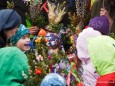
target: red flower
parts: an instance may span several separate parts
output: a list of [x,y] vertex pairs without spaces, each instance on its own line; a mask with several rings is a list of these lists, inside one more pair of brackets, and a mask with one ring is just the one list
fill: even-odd
[[36,74],[38,75],[42,73],[42,70],[39,68],[36,69]]
[[78,82],[76,86],[83,86],[83,84],[84,83],[80,82],[79,83]]

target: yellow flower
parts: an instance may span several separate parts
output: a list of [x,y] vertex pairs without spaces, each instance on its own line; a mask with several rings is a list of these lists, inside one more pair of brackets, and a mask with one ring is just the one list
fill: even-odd
[[41,38],[43,37],[39,37],[34,41],[40,43],[41,42]]

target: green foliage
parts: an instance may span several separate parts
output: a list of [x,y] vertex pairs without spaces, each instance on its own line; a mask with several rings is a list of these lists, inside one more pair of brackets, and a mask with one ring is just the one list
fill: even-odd
[[42,27],[46,25],[45,17],[42,15],[41,7],[41,3],[40,5],[41,1],[37,0],[30,0],[29,3],[29,10],[26,14],[26,15],[28,19],[34,27],[34,25],[37,26]]
[[53,24],[49,24],[49,27],[52,32],[59,33],[61,27],[63,27],[63,24],[57,24],[59,25]]
[[113,33],[111,33],[110,36],[111,37],[114,39],[115,39],[115,34]]
[[42,15],[41,14],[35,17],[36,18],[31,18],[30,14],[26,13],[28,14],[26,14],[28,19],[34,27],[34,25],[39,27],[43,27],[48,23],[45,21],[45,17]]
[[71,30],[69,34],[70,34],[70,37],[74,32],[75,34],[76,28],[76,27],[72,25],[68,25],[68,26]]
[[[53,64],[59,63],[61,59],[65,58],[66,56],[64,52],[60,51],[57,53],[52,53],[50,60],[48,57],[48,46],[47,48],[46,43],[44,37],[42,37],[40,41],[40,42],[35,43],[35,52],[31,53],[33,52],[28,52],[27,55],[29,62],[28,60],[29,65],[30,77],[25,83],[25,86],[40,86],[40,84],[44,77],[49,73],[50,73],[50,65]],[[42,72],[40,73],[42,74],[36,74],[36,70],[39,68],[40,68]],[[40,54],[43,58],[43,60],[39,60],[37,59]],[[37,51],[38,55],[36,57],[36,53]],[[59,70],[59,72],[62,72],[62,70]]]
[[52,60],[51,58],[50,63],[55,63],[53,64],[58,63],[59,63],[61,59],[65,59],[63,58],[67,57],[65,53],[63,51],[59,51],[57,54],[53,53],[52,54]]
[[[46,41],[45,43],[44,39],[43,37],[39,43],[37,43],[39,42],[35,43],[35,48],[36,46],[35,52],[32,53],[33,52],[28,52],[27,56],[29,61],[28,63],[29,63],[30,74],[30,78],[26,81],[25,86],[40,86],[40,84],[45,75],[47,74],[49,70],[48,69],[48,63],[49,65],[48,56],[48,52],[47,54],[48,50],[46,45]],[[39,55],[43,56],[43,60],[39,60],[38,62],[36,55],[35,54],[36,51],[38,54]],[[42,71],[42,73],[40,74],[36,74],[36,69],[38,69],[39,67]]]
[[5,8],[10,9],[12,9],[14,7],[14,3],[12,2],[7,1],[7,7]]
[[[78,17],[76,13],[68,12],[69,18],[68,16],[70,23],[69,25],[68,23],[68,27],[72,30],[71,31],[72,34],[76,32],[77,26],[80,24],[80,28],[81,30],[84,29],[84,25],[85,27],[88,23],[90,19],[90,12],[87,13],[83,18],[79,16]],[[83,23],[81,24],[79,23]]]

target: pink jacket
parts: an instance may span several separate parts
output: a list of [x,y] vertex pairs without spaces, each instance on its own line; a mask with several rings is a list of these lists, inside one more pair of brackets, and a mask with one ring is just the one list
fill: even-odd
[[95,37],[100,35],[102,34],[98,31],[97,31],[90,27],[88,27],[88,28],[83,30],[79,35],[77,40],[76,45],[78,57],[81,61],[82,62],[83,74],[82,75],[84,86],[95,86],[96,84],[97,78],[99,78],[99,76],[96,72],[95,68],[93,66],[92,62],[90,61],[90,57],[88,52],[87,43],[87,39],[91,37]]

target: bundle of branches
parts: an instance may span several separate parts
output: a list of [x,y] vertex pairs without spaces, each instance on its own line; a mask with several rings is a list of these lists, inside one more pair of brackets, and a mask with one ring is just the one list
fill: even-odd
[[45,25],[46,25],[45,17],[42,15],[42,11],[41,6],[42,5],[40,0],[31,0],[28,2],[29,6],[29,10],[26,14],[29,21],[31,22],[32,26],[37,26],[41,27]]
[[[36,40],[35,46],[35,50],[33,51],[36,51],[32,53],[32,52],[27,53],[27,55],[29,62],[29,68],[30,76],[27,81],[26,80],[25,86],[40,86],[40,84],[44,77],[49,73],[55,70],[57,66],[57,64],[59,64],[62,59],[66,57],[66,54],[64,52],[60,51],[56,53],[52,53],[51,58],[49,54],[48,56],[48,47],[46,46],[46,42],[47,42],[45,38],[46,37],[38,37]],[[58,73],[63,73],[61,72],[65,70],[60,69],[56,71],[58,71]],[[52,69],[51,67],[52,64]]]
[[35,42],[35,47],[34,52],[28,52],[27,54],[29,66],[30,77],[28,79],[25,84],[25,86],[40,86],[40,84],[42,80],[45,76],[45,75],[49,73],[49,67],[48,63],[49,65],[48,56],[48,50],[46,44],[45,38],[43,37],[38,37],[36,43]]

